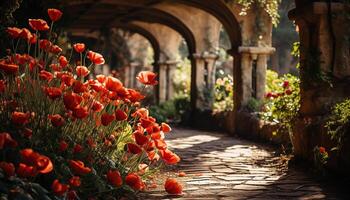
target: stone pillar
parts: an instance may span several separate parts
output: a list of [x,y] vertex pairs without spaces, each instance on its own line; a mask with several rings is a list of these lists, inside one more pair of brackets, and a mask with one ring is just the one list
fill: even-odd
[[136,68],[138,65],[138,63],[136,62],[131,62],[129,66],[129,87],[131,88],[135,88],[136,86],[136,76],[137,76],[136,72]]
[[257,84],[256,98],[260,100],[264,99],[265,95],[266,81],[267,60],[267,55],[265,54],[259,54],[257,58],[257,68],[256,72]]
[[215,75],[216,71],[215,63],[218,56],[215,54],[205,52],[201,54],[194,54],[193,56],[195,60],[196,64],[196,86],[197,91],[196,108],[200,110],[212,110],[212,109],[214,98]]
[[130,67],[128,66],[124,66],[124,83],[125,87],[130,88]]
[[165,63],[159,63],[159,96],[159,103],[162,103],[166,101],[167,99],[167,64]]
[[174,81],[175,72],[178,62],[176,61],[168,61],[166,62],[167,66],[167,100],[172,100],[174,97]]

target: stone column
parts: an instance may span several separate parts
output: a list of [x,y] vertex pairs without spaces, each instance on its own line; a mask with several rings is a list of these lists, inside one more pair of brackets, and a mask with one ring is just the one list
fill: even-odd
[[166,62],[167,66],[167,95],[167,100],[172,100],[174,97],[174,84],[173,79],[174,81],[175,72],[178,62],[176,61],[168,61]]
[[202,110],[212,110],[212,108],[214,97],[215,74],[216,73],[215,62],[218,56],[215,54],[205,52],[201,54],[194,54],[193,56],[195,60],[196,64],[196,78],[197,96],[197,100],[196,105],[197,109]]
[[267,56],[269,55],[263,54],[259,54],[257,58],[257,68],[256,72],[257,82],[256,90],[257,88],[256,94],[256,98],[260,100],[264,99],[265,95],[266,81],[267,60]]
[[136,86],[136,78],[137,74],[134,72],[136,72],[136,68],[138,65],[138,63],[136,62],[131,62],[129,66],[129,87],[131,88],[135,88]]
[[130,67],[128,66],[124,66],[124,83],[125,87],[130,88]]
[[165,63],[159,63],[159,87],[159,103],[162,103],[166,101],[167,99],[167,64]]

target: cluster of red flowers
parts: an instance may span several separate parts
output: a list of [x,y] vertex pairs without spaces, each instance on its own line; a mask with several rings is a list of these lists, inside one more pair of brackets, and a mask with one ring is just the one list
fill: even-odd
[[273,99],[277,98],[281,96],[287,95],[291,95],[293,92],[290,87],[289,85],[289,81],[284,81],[282,85],[282,86],[284,89],[284,91],[280,93],[269,92],[265,95],[267,99]]
[[[0,150],[11,148],[18,148],[20,159],[12,162],[6,161],[5,157],[0,157],[0,169],[9,177],[16,175],[24,179],[40,175],[51,174],[54,179],[51,186],[53,193],[58,196],[67,195],[68,199],[78,199],[79,193],[77,189],[84,181],[84,177],[92,173],[95,167],[104,166],[101,174],[109,185],[118,188],[127,185],[135,190],[145,190],[147,186],[143,176],[150,166],[160,160],[170,165],[178,163],[181,159],[176,154],[169,150],[164,138],[172,130],[167,123],[157,123],[155,118],[151,117],[147,109],[140,107],[140,101],[146,97],[136,90],[124,87],[122,82],[114,76],[97,75],[95,79],[87,79],[93,65],[101,65],[106,62],[101,54],[86,49],[85,43],[74,43],[73,48],[82,58],[84,53],[91,62],[90,66],[84,66],[85,62],[80,61],[78,66],[73,66],[62,53],[62,49],[47,39],[40,39],[40,31],[52,30],[45,20],[39,19],[29,19],[29,26],[37,33],[31,33],[27,28],[8,27],[7,32],[12,39],[24,40],[28,45],[28,54],[18,54],[15,49],[5,58],[0,60],[0,70],[5,76],[0,78],[0,107],[4,116],[10,116],[10,121],[0,128],[7,131],[0,134]],[[119,148],[122,143],[124,152],[120,162],[125,165],[136,164],[136,172],[133,166],[125,166],[123,171],[115,167],[106,167],[105,160],[96,157]],[[135,78],[145,85],[154,85],[158,83],[156,74],[148,71],[143,71]],[[49,130],[59,133],[53,139],[53,144],[48,143],[46,149],[36,145],[45,139],[35,135]],[[168,179],[164,185],[167,192],[171,194],[181,194],[182,186],[174,179]],[[72,177],[64,177],[55,166],[62,162],[70,168]],[[53,23],[61,18],[62,12],[56,9],[48,9],[48,14]],[[35,107],[42,102],[30,98],[45,98],[43,101],[49,102],[34,113]],[[132,128],[128,137],[123,138],[118,132]],[[29,54],[31,45],[35,45],[34,58]],[[89,125],[88,133],[80,133],[84,125]],[[63,156],[63,160],[55,158],[56,154]],[[30,96],[26,99],[21,98],[23,93]],[[15,126],[17,131],[8,131]],[[40,91],[39,95],[35,95],[35,91]],[[127,164],[128,159],[133,161]],[[27,144],[31,144],[29,149]]]

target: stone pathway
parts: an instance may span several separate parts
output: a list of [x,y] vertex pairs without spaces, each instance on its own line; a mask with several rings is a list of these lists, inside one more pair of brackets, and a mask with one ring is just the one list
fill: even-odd
[[[300,170],[292,169],[287,167],[288,159],[275,153],[273,149],[262,145],[228,136],[223,134],[185,129],[175,129],[172,133],[167,135],[167,140],[169,145],[182,159],[180,163],[176,166],[168,169],[163,172],[156,178],[160,183],[167,177],[176,177],[184,186],[184,194],[180,196],[171,196],[166,194],[162,185],[155,189],[140,194],[140,199],[193,199],[210,200],[218,199],[222,200],[226,199],[230,200],[241,199],[350,199],[350,195],[344,194],[328,184],[326,188],[323,184],[315,181]],[[178,177],[177,172],[182,171],[186,173],[186,177]]]

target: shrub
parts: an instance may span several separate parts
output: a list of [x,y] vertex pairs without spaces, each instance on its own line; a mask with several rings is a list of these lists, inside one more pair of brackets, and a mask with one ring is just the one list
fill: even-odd
[[222,78],[218,78],[216,81],[215,88],[215,101],[213,106],[214,108],[214,112],[221,112],[228,111],[232,111],[234,107],[233,98],[233,78],[231,75],[227,75]]

